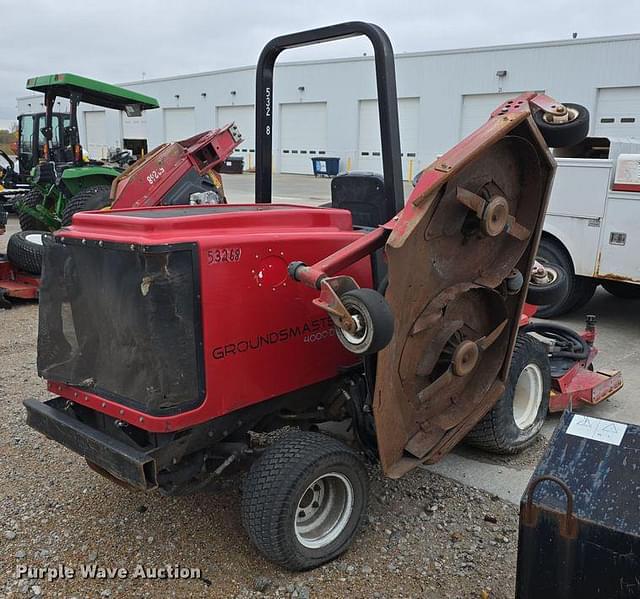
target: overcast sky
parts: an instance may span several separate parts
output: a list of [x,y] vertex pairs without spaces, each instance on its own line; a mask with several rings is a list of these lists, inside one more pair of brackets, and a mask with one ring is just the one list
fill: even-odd
[[[532,2],[493,0],[349,0],[216,0],[108,0],[0,0],[0,120],[16,116],[16,97],[26,94],[24,87],[27,77],[58,72],[71,72],[115,83],[166,76],[254,64],[263,45],[276,35],[348,20],[367,20],[381,25],[389,34],[396,53],[569,38],[576,31],[580,38],[640,32],[640,2],[636,0],[540,0]],[[360,55],[371,50],[365,40],[345,40],[339,42],[288,52],[285,60]]]

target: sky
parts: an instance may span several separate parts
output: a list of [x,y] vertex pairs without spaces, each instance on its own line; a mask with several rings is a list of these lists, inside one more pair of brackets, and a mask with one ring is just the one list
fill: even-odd
[[[509,2],[493,0],[349,0],[112,0],[0,0],[0,50],[0,121],[16,117],[16,97],[27,95],[24,85],[27,77],[58,72],[71,72],[113,83],[147,79],[254,64],[263,45],[277,35],[349,20],[370,21],[382,26],[390,37],[396,53],[562,39],[568,39],[577,31],[579,38],[640,32],[640,2],[636,0],[538,0],[534,2]],[[351,39],[313,47],[288,51],[281,59],[294,60],[360,55],[372,52],[365,39]]]

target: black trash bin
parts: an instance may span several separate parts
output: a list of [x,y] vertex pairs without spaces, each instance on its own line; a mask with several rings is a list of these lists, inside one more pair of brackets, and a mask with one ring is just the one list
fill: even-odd
[[315,157],[311,158],[313,166],[313,170],[314,176],[325,176],[332,177],[337,175],[339,171],[339,165],[340,159],[337,157]]
[[219,169],[219,173],[236,174],[243,174],[244,161],[243,157],[236,156],[232,156],[224,160]]

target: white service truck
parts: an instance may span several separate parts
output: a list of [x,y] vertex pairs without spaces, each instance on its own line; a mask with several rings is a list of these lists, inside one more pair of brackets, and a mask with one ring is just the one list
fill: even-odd
[[599,284],[615,296],[627,298],[640,298],[640,138],[618,138],[588,137],[582,143],[572,147],[554,150],[558,165],[537,258],[542,262],[559,265],[566,271],[569,281],[566,294],[554,304],[539,308],[537,316],[548,317],[559,315],[582,306],[590,300]]

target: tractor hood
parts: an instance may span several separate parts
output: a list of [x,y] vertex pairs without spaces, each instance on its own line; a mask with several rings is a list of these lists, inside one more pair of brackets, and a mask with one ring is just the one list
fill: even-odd
[[[541,232],[556,163],[527,110],[523,109],[499,114],[423,171],[386,243],[389,273],[389,283],[386,297],[395,316],[395,332],[392,341],[378,356],[374,409],[380,457],[385,474],[395,479],[419,463],[435,462],[450,450],[488,411],[503,392],[530,271]],[[510,275],[517,268],[523,280]]]

